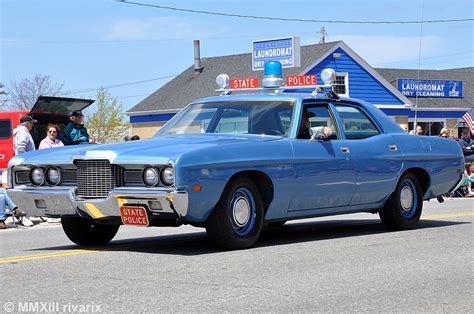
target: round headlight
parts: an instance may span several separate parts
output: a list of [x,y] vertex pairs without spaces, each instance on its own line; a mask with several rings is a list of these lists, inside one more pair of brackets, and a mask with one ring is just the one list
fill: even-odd
[[145,168],[142,174],[142,178],[145,185],[150,186],[154,186],[158,185],[159,181],[159,173],[157,169],[152,167],[149,167]]
[[165,167],[161,172],[161,180],[163,184],[167,186],[171,186],[174,182],[174,169],[171,167]]
[[48,169],[46,173],[46,178],[47,182],[51,185],[58,185],[61,181],[61,172],[59,168],[55,167],[52,167]]
[[30,172],[30,179],[33,185],[38,185],[38,186],[43,184],[45,178],[43,169],[38,167],[34,167]]

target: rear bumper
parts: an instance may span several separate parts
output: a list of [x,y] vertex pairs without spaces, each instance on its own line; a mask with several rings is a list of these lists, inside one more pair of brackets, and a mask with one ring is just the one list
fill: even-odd
[[173,213],[177,214],[179,218],[185,217],[188,209],[188,196],[187,192],[175,191],[161,191],[146,189],[132,189],[120,188],[112,190],[109,194],[107,198],[93,199],[81,199],[76,197],[72,190],[68,189],[31,189],[9,189],[8,194],[15,204],[30,215],[35,216],[50,216],[73,215],[90,216],[91,218],[98,219],[108,217],[120,216],[120,207],[127,204],[144,206],[152,212],[159,213]]

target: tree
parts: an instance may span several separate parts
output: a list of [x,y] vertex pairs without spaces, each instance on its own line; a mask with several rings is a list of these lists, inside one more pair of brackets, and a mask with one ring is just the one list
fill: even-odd
[[0,83],[0,95],[7,95],[7,93],[5,89],[5,85],[1,82]]
[[125,116],[122,106],[118,101],[116,97],[112,97],[107,89],[102,87],[97,91],[96,98],[96,109],[94,112],[86,114],[86,126],[90,135],[96,138],[98,143],[111,143],[121,141],[128,131],[129,127],[124,125],[123,121]]
[[53,84],[49,75],[37,74],[31,78],[27,78],[16,81],[10,81],[10,85],[8,89],[10,107],[20,110],[28,110],[32,108],[36,101],[38,96],[57,96],[63,93],[63,89],[64,83],[60,84]]

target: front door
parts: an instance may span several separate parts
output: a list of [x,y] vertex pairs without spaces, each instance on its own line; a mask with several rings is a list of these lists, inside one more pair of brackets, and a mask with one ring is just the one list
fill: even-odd
[[[340,140],[340,133],[336,126],[334,117],[328,105],[306,104],[303,108],[300,120],[299,136],[292,141],[295,159],[295,183],[293,189],[293,198],[289,210],[296,211],[345,206],[349,204],[355,190],[355,173],[350,156],[351,152],[346,147],[344,141]],[[310,140],[306,131],[307,126],[313,129],[327,127],[331,128],[332,134],[329,139],[321,140]]]

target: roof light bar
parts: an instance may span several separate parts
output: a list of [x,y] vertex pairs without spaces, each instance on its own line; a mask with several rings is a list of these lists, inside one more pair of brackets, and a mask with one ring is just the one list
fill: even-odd
[[[221,92],[222,95],[227,95],[235,91],[248,92],[273,91],[275,93],[280,93],[286,90],[290,90],[313,89],[312,95],[314,96],[320,93],[324,93],[328,98],[339,99],[339,97],[333,90],[333,85],[336,79],[336,74],[334,70],[330,68],[327,68],[322,71],[320,76],[324,84],[322,85],[307,85],[285,86],[282,74],[283,73],[281,63],[277,61],[270,61],[265,64],[264,70],[263,87],[239,88],[231,88],[231,80],[227,74],[221,74],[217,76],[216,81],[218,87],[217,92]],[[250,86],[258,85],[258,79],[253,77],[253,80],[257,82],[249,85]],[[300,80],[305,84],[307,80]],[[235,80],[245,80],[243,79],[232,79]]]

